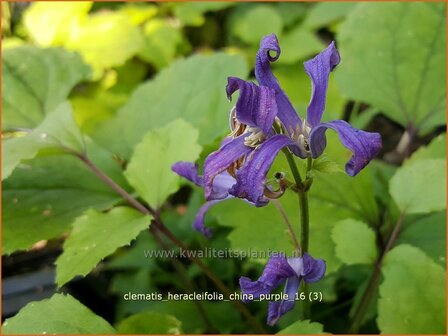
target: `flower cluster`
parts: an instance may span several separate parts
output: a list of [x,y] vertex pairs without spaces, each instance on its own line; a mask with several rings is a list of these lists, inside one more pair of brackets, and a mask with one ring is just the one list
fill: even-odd
[[340,63],[340,56],[333,42],[322,52],[312,59],[304,63],[305,69],[312,82],[312,92],[306,119],[300,119],[287,96],[280,86],[270,67],[270,63],[278,59],[281,52],[276,35],[272,34],[262,39],[256,58],[255,73],[259,85],[234,77],[229,77],[226,89],[229,100],[235,91],[239,90],[239,97],[235,107],[230,112],[230,133],[223,141],[220,148],[206,158],[203,169],[203,176],[198,176],[198,169],[193,163],[179,162],[172,167],[175,172],[204,188],[207,203],[201,208],[193,226],[208,237],[212,232],[204,226],[204,215],[210,207],[220,201],[233,197],[241,198],[256,206],[265,206],[271,199],[281,196],[282,190],[275,192],[266,183],[266,176],[278,152],[286,147],[292,153],[301,158],[317,158],[322,154],[326,146],[326,130],[331,129],[336,131],[342,144],[351,151],[352,155],[345,168],[348,175],[354,176],[376,156],[381,148],[381,136],[377,133],[366,132],[355,128],[345,121],[339,120],[322,123],[321,118],[325,108],[326,94],[330,72]]
[[[312,86],[311,99],[307,109],[306,118],[300,118],[270,69],[270,63],[276,61],[280,56],[280,49],[276,35],[272,34],[262,39],[256,58],[255,73],[258,84],[229,76],[226,91],[230,101],[234,92],[239,91],[239,98],[229,117],[230,133],[223,141],[219,149],[208,156],[205,161],[202,176],[198,174],[198,167],[192,162],[178,162],[171,167],[175,172],[203,188],[207,202],[200,208],[194,223],[194,228],[210,238],[212,231],[204,226],[204,217],[209,208],[219,202],[234,197],[242,199],[257,207],[265,206],[270,200],[281,196],[287,187],[281,184],[279,191],[266,184],[266,176],[279,151],[286,150],[301,158],[317,158],[322,154],[326,146],[326,130],[331,129],[337,132],[341,143],[353,153],[345,168],[348,175],[354,176],[360,172],[381,149],[381,138],[379,134],[355,129],[347,121],[339,120],[323,123],[321,119],[325,108],[327,87],[330,73],[340,63],[340,56],[333,41],[324,51],[303,64],[311,80]],[[240,277],[240,285],[244,294],[252,294],[254,298],[269,293],[286,281],[285,292],[287,299],[269,303],[268,318],[268,325],[274,325],[279,318],[294,307],[295,297],[301,282],[315,282],[323,278],[326,268],[324,261],[303,253],[302,257],[271,256],[261,277],[255,282],[245,277]]]

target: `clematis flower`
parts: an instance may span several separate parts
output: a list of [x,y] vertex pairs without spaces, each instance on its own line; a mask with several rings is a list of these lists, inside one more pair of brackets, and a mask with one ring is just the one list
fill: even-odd
[[[323,52],[304,64],[312,83],[312,92],[306,119],[300,119],[287,96],[281,88],[270,67],[270,63],[276,61],[280,56],[280,49],[276,35],[272,34],[262,39],[256,58],[255,73],[259,85],[234,77],[229,77],[226,90],[229,100],[235,92],[239,90],[239,97],[235,107],[230,111],[230,135],[223,140],[220,148],[207,157],[204,164],[204,173],[199,183],[204,189],[206,200],[210,202],[226,199],[231,196],[244,199],[256,206],[265,206],[270,199],[280,197],[285,189],[274,190],[266,182],[266,176],[278,152],[286,147],[294,154],[302,158],[317,158],[322,154],[326,146],[326,130],[331,129],[337,132],[342,144],[353,153],[345,168],[348,175],[354,176],[369,163],[372,158],[376,156],[381,148],[381,136],[377,133],[366,132],[354,128],[343,120],[322,123],[321,118],[325,108],[326,94],[330,72],[340,63],[340,57],[333,41]],[[194,174],[174,170],[180,175],[190,179],[197,172],[197,168]],[[217,197],[215,190],[225,188],[225,197]],[[214,203],[204,205],[203,214]],[[221,184],[222,174],[225,174],[226,185]]]
[[[340,62],[340,56],[333,42],[322,52],[312,59],[304,63],[305,69],[312,82],[312,92],[306,119],[301,119],[296,112],[271,70],[270,63],[276,61],[280,56],[281,52],[276,35],[272,34],[263,38],[256,58],[255,75],[259,84],[258,88],[259,92],[268,92],[268,88],[275,92],[275,108],[270,101],[270,109],[278,112],[275,119],[281,126],[280,131],[275,130],[277,134],[267,137],[250,153],[245,162],[236,173],[236,182],[228,192],[236,197],[246,198],[262,206],[265,199],[263,192],[266,175],[278,152],[284,147],[288,147],[290,151],[301,158],[311,157],[316,158],[322,154],[326,146],[326,130],[331,129],[337,132],[341,143],[352,152],[352,156],[344,168],[349,176],[354,176],[369,163],[371,159],[377,155],[381,148],[381,137],[379,133],[373,133],[355,129],[347,121],[339,120],[322,123],[321,118],[325,108],[327,87],[330,73]],[[247,90],[242,90],[243,85],[239,82],[240,96],[235,110],[245,109],[249,106],[253,109],[253,105],[238,103],[242,101],[247,101]],[[225,164],[222,160],[221,169],[214,168],[214,173],[224,168]],[[232,77],[228,80],[236,81]],[[252,93],[257,91],[254,87]],[[238,153],[243,155],[243,150]],[[208,169],[205,165],[204,170]]]
[[269,301],[267,324],[273,326],[284,314],[293,309],[302,278],[305,283],[311,283],[316,282],[323,278],[326,270],[326,265],[324,260],[320,259],[315,259],[305,252],[303,257],[290,257],[288,258],[281,254],[271,255],[271,256],[261,276],[255,282],[246,277],[241,277],[239,281],[242,292],[247,295],[253,295],[253,299],[258,299],[262,295],[267,295],[284,283],[286,283],[284,290],[285,299],[281,301]]

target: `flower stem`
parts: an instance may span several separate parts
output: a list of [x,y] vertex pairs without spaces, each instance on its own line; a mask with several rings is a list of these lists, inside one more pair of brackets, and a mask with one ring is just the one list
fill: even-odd
[[[84,162],[89,169],[101,180],[122,197],[133,207],[144,214],[152,214],[154,226],[173,243],[185,251],[189,250],[185,244],[176,238],[172,232],[166,227],[160,217],[159,213],[153,209],[148,205],[146,206],[141,203],[115,182],[105,173],[91,161],[85,153],[72,153]],[[192,253],[187,253],[187,257],[200,268],[204,271],[204,272],[220,291],[228,296],[232,293],[231,291],[201,260],[194,257]],[[252,326],[258,333],[266,333],[263,327],[260,323],[240,301],[235,300],[231,300],[232,303],[240,313]]]
[[[308,191],[312,182],[312,178],[307,174],[311,171],[313,159],[310,156],[307,160],[306,179],[302,181],[299,171],[292,155],[289,151],[284,151],[297,186],[300,211],[300,237],[301,255],[308,251],[309,243],[309,216]],[[310,303],[308,299],[308,285],[303,281],[302,287],[302,291],[305,295],[305,300],[302,301],[303,309],[303,319],[310,319]]]
[[[300,235],[301,248],[302,255],[308,251],[309,245],[309,218],[308,195],[308,191],[300,190],[298,196],[299,194],[300,216],[300,224],[301,228]],[[303,283],[302,290],[306,298],[302,301],[303,309],[303,319],[310,319],[310,303],[308,300],[308,286],[304,281]]]
[[302,181],[300,174],[293,157],[291,153],[290,153],[288,149],[283,150],[283,151],[286,157],[290,168],[292,173],[297,187],[300,188],[301,188],[303,184]]

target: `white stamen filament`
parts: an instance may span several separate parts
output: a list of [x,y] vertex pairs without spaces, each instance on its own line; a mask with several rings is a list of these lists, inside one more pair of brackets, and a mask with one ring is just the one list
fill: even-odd
[[255,148],[265,140],[265,136],[261,130],[255,127],[247,127],[246,132],[251,132],[253,133],[244,138],[244,144],[247,146]]

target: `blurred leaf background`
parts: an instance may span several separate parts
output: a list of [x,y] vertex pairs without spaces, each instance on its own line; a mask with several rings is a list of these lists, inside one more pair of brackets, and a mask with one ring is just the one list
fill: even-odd
[[[272,32],[277,33],[283,53],[272,69],[300,115],[304,117],[312,88],[302,64],[335,39],[343,60],[330,79],[324,120],[346,119],[359,128],[382,133],[383,150],[379,158],[354,179],[340,172],[350,155],[329,133],[328,162],[315,166],[315,181],[310,195],[311,253],[327,261],[327,276],[310,289],[323,292],[323,302],[312,304],[312,321],[297,321],[301,314],[299,305],[273,328],[266,328],[269,333],[347,333],[356,316],[375,263],[380,259],[390,233],[402,214],[405,220],[395,248],[385,258],[381,280],[358,325],[360,333],[445,333],[446,202],[445,189],[446,62],[445,3],[299,3],[174,2],[146,3],[68,2],[2,3],[2,151],[3,207],[2,247],[4,280],[24,281],[31,294],[25,295],[13,287],[3,300],[3,318],[13,316],[27,302],[51,296],[58,285],[63,293],[27,306],[3,325],[3,333],[113,333],[241,333],[254,332],[229,302],[203,302],[210,323],[201,320],[192,301],[124,301],[124,293],[182,292],[186,290],[168,259],[145,259],[142,251],[158,248],[140,216],[123,207],[123,201],[70,153],[87,152],[92,160],[124,189],[161,208],[162,218],[178,238],[193,248],[230,248],[237,251],[293,250],[280,216],[272,205],[257,210],[236,199],[215,207],[206,219],[216,234],[208,241],[190,228],[203,197],[201,192],[181,182],[168,168],[175,160],[203,160],[228,132],[228,113],[233,103],[226,101],[225,86],[228,75],[252,80],[255,56],[261,37]],[[265,259],[206,259],[206,263],[230,289],[238,291],[238,276],[259,276]],[[198,291],[215,291],[214,286],[196,266],[182,260]],[[299,222],[295,196],[287,194],[280,201],[295,223]],[[264,324],[267,302],[250,303],[250,310]],[[50,269],[50,280],[45,283],[47,290],[39,292],[33,276]],[[84,319],[66,325],[60,322],[80,312],[94,328],[81,329]],[[287,163],[279,157],[271,171],[287,171]],[[112,232],[103,232],[108,224],[119,226]]]

